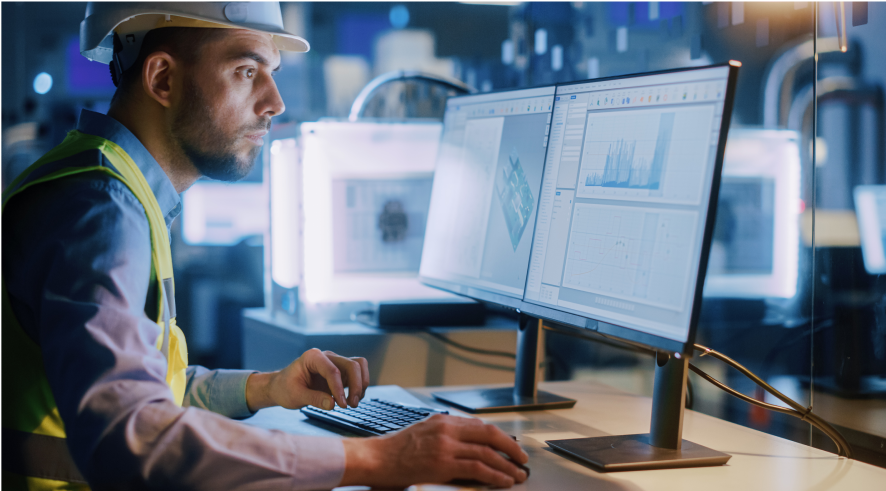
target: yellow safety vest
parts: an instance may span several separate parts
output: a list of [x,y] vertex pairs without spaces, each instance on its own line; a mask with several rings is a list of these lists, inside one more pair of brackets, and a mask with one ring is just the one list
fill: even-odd
[[[83,490],[89,488],[70,456],[65,439],[65,430],[45,374],[40,347],[22,329],[13,314],[4,282],[2,289],[2,383],[3,402],[2,421],[3,462],[2,489],[53,490]],[[129,188],[144,207],[150,227],[152,251],[152,281],[157,281],[157,323],[162,328],[156,346],[167,358],[166,381],[171,388],[176,404],[182,405],[186,383],[187,349],[184,335],[175,323],[173,271],[168,233],[164,218],[154,194],[132,158],[119,146],[104,138],[71,131],[63,142],[51,150],[19,176],[4,193],[2,204],[4,210],[9,199],[31,187],[48,181],[86,172],[103,172],[120,180]],[[57,161],[82,152],[99,149],[116,170],[100,166],[81,167],[66,165]]]

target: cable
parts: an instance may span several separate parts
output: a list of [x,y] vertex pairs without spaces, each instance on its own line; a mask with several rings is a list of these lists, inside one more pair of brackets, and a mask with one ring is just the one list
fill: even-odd
[[[851,450],[849,444],[838,431],[808,408],[802,406],[775,389],[734,360],[716,351],[695,343],[694,348],[702,352],[701,356],[710,355],[735,368],[764,389],[793,408],[787,408],[759,401],[734,390],[690,363],[688,368],[717,387],[746,402],[767,409],[796,417],[811,424],[827,435],[836,445],[839,453],[851,459]],[[569,336],[584,339],[597,341],[618,348],[645,354],[654,354],[655,351],[611,340],[598,333],[593,336],[576,333],[544,324],[545,329]],[[692,404],[694,397],[687,393],[688,404]]]
[[482,349],[468,346],[452,340],[441,334],[428,331],[426,334],[444,343],[455,347],[459,349],[473,353],[494,356],[504,357],[512,359],[516,359],[517,358],[516,354],[508,352]]
[[711,356],[733,367],[765,390],[789,406],[790,408],[783,407],[759,401],[736,391],[717,380],[690,363],[688,368],[717,387],[746,402],[766,409],[793,416],[809,423],[827,435],[834,442],[838,449],[838,453],[851,459],[851,450],[850,446],[843,436],[832,426],[820,417],[812,412],[811,408],[805,407],[781,393],[742,365],[723,354],[698,344],[694,344],[695,350],[702,352],[702,356]]
[[692,364],[689,364],[689,368],[694,372],[717,387],[738,398],[744,401],[762,408],[789,415],[796,417],[809,423],[819,429],[835,442],[838,448],[838,452],[843,453],[846,457],[851,457],[848,444],[837,431],[816,415],[810,412],[803,412],[767,403],[757,400],[738,392],[722,383]]
[[[561,328],[556,327],[543,324],[543,329],[576,338],[598,342],[615,348],[646,355],[655,355],[656,351],[638,346],[637,346],[608,339],[605,335],[597,333],[593,336],[584,335]],[[690,379],[686,378],[687,388],[685,406],[688,409],[693,409],[695,400],[695,394],[694,387]]]
[[[513,359],[517,358],[515,353],[493,350],[489,350],[468,346],[452,340],[441,334],[433,332],[425,331],[426,334],[444,343],[465,351],[477,354],[502,357]],[[379,327],[377,323],[373,323],[364,317],[373,315],[375,311],[369,310],[363,310],[351,314],[351,319],[356,322],[372,327]],[[514,368],[506,367],[501,367],[512,370]]]

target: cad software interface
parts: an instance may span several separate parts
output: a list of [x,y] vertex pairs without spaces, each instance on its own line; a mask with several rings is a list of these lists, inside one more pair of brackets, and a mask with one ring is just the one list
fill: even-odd
[[522,299],[527,272],[552,112],[555,87],[547,87],[454,98],[448,100],[434,181],[420,272],[421,276],[472,287]]
[[678,341],[687,340],[720,130],[729,70],[726,66],[706,69],[559,86],[556,95],[524,300]]

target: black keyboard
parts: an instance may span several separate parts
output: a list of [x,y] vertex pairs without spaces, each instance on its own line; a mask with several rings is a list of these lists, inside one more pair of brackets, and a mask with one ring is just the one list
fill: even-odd
[[375,436],[393,432],[420,421],[439,413],[448,414],[448,411],[442,411],[426,408],[408,406],[388,401],[377,399],[372,399],[368,401],[362,401],[357,408],[349,408],[343,409],[336,407],[332,410],[327,411],[311,406],[306,406],[300,410],[307,417],[328,423],[362,436]]

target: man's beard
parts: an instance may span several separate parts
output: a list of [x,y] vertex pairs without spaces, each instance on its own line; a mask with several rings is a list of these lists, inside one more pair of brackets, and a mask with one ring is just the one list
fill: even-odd
[[262,119],[238,130],[235,135],[225,135],[217,122],[214,108],[206,99],[201,89],[191,80],[186,80],[184,86],[183,103],[173,120],[171,128],[173,139],[201,174],[212,179],[233,182],[241,179],[250,173],[261,150],[261,146],[256,146],[250,150],[246,156],[239,156],[236,150],[238,141],[247,134],[270,129],[270,118]]

